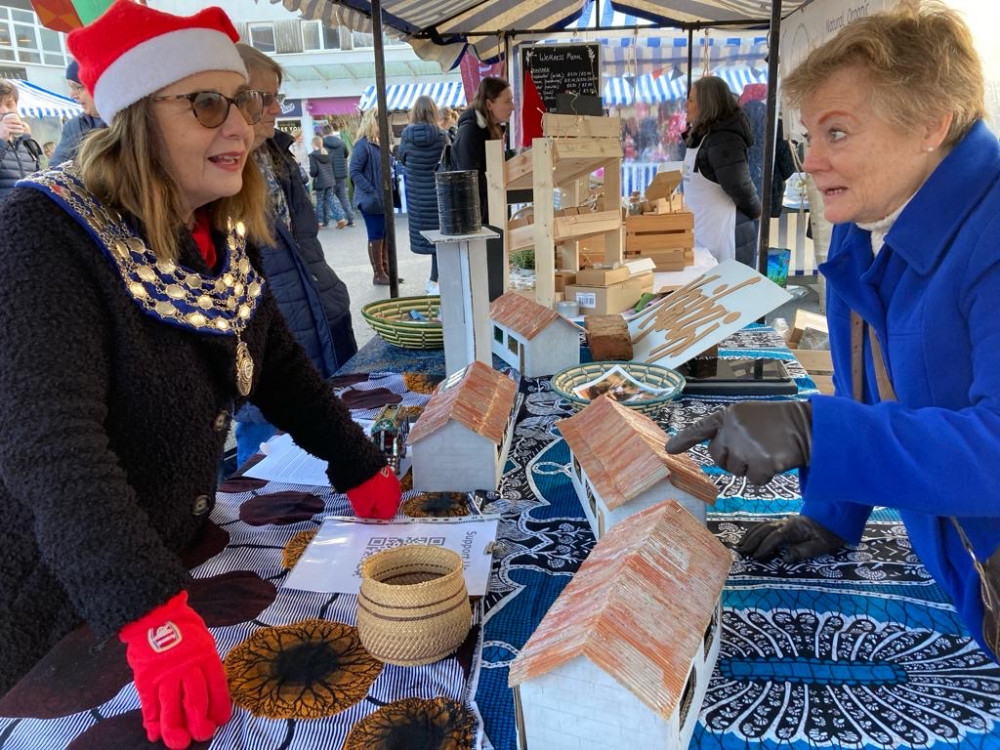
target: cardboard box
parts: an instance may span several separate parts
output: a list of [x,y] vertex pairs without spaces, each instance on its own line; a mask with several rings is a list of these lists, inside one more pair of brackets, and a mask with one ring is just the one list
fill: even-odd
[[640,276],[655,271],[655,263],[652,259],[646,258],[639,257],[625,261],[625,265],[629,270],[630,276]]
[[657,173],[646,189],[644,196],[645,200],[652,202],[661,198],[668,199],[673,192],[682,181],[682,174],[680,169]]
[[591,287],[576,285],[566,286],[564,292],[567,300],[575,299],[580,308],[580,312],[586,315],[607,315],[622,312],[635,304],[641,294],[641,284],[638,278],[630,278],[607,287]]
[[648,292],[652,293],[654,286],[654,272],[648,272],[642,274],[634,275],[630,277],[639,281],[640,285],[640,292],[643,293]]
[[630,274],[629,267],[622,265],[617,268],[592,268],[582,269],[576,273],[576,277],[575,284],[581,286],[606,287],[625,280],[629,278]]
[[563,292],[566,286],[574,284],[576,280],[576,273],[572,271],[562,270],[557,270],[555,273],[555,292]]

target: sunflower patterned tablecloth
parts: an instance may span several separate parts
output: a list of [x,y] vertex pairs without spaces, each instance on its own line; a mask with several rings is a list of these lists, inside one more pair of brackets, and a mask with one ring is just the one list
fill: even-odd
[[[455,655],[435,664],[415,669],[380,664],[361,646],[355,626],[355,596],[284,590],[280,584],[326,515],[351,515],[347,499],[328,488],[286,485],[244,477],[222,483],[207,529],[185,559],[196,580],[190,591],[190,603],[206,620],[225,659],[236,706],[233,718],[208,742],[191,746],[216,750],[297,750],[335,748],[370,750],[377,747],[464,748],[482,745],[482,723],[472,698],[481,645],[479,620]],[[66,636],[0,703],[1,750],[144,750],[163,745],[149,745],[142,728],[138,700],[121,644],[115,639],[98,645],[87,628]],[[358,416],[372,418],[381,403],[397,403],[418,408],[425,404],[436,380],[412,375],[388,374],[340,378],[334,384]],[[436,503],[422,503],[410,492],[412,514],[441,513]]]

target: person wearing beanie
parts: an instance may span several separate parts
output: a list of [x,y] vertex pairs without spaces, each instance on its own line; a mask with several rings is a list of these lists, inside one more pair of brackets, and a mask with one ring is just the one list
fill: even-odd
[[83,110],[82,114],[74,118],[69,119],[64,125],[61,138],[54,152],[49,159],[49,165],[54,166],[75,158],[82,138],[94,129],[106,127],[105,122],[100,118],[92,96],[81,82],[79,76],[79,63],[74,60],[69,63],[66,70],[66,78],[71,97],[80,104]]
[[19,89],[8,81],[0,80],[0,200],[11,192],[16,182],[40,168],[41,147],[31,138],[29,125],[20,118],[17,107],[19,96]]
[[259,266],[259,248],[272,242],[263,176],[249,159],[264,98],[248,84],[246,68],[234,44],[239,36],[225,12],[213,6],[188,17],[164,13],[127,0],[116,0],[101,17],[67,38],[82,80],[109,126],[87,136],[75,160],[22,179],[0,206],[0,328],[4,355],[0,360],[0,503],[4,519],[0,532],[0,696],[68,633],[86,622],[96,648],[115,635],[124,643],[147,738],[178,750],[209,739],[232,713],[226,678],[215,640],[188,589],[192,580],[181,558],[207,528],[231,414],[248,402],[329,465],[328,476],[361,516],[392,516],[401,492],[394,474],[289,332]]

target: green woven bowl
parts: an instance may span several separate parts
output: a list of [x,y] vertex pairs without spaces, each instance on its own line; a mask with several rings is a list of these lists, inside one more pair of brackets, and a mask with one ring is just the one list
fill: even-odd
[[[441,322],[433,319],[440,313],[440,296],[416,296],[392,298],[369,303],[362,308],[363,317],[382,339],[388,343],[400,347],[414,349],[443,349],[443,327]],[[412,319],[409,314],[412,309],[423,314],[429,320],[421,321]]]
[[603,361],[580,364],[570,367],[554,375],[551,381],[552,389],[571,405],[575,409],[580,410],[590,403],[590,399],[579,396],[574,392],[575,389],[597,379],[617,365],[630,376],[644,385],[658,389],[665,389],[663,393],[653,398],[623,403],[630,408],[650,416],[658,412],[665,404],[679,396],[686,383],[685,378],[675,370],[654,364],[626,361]]

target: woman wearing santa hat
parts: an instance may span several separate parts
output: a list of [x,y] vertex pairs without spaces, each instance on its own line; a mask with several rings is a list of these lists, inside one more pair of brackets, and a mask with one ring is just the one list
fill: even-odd
[[88,137],[74,165],[57,167],[21,181],[0,208],[0,327],[3,353],[0,364],[0,570],[0,696],[68,632],[86,621],[99,642],[116,635],[125,643],[148,737],[178,749],[209,738],[231,715],[226,679],[213,636],[186,598],[190,577],[179,555],[197,539],[212,508],[218,465],[233,411],[249,401],[305,448],[329,463],[329,478],[361,515],[392,516],[399,501],[399,483],[288,331],[257,265],[255,246],[271,240],[262,177],[248,158],[262,109],[261,94],[247,86],[247,72],[234,46],[238,33],[221,9],[209,8],[189,17],[169,15],[126,0],[118,0],[100,19],[68,37],[81,76],[109,127]]

